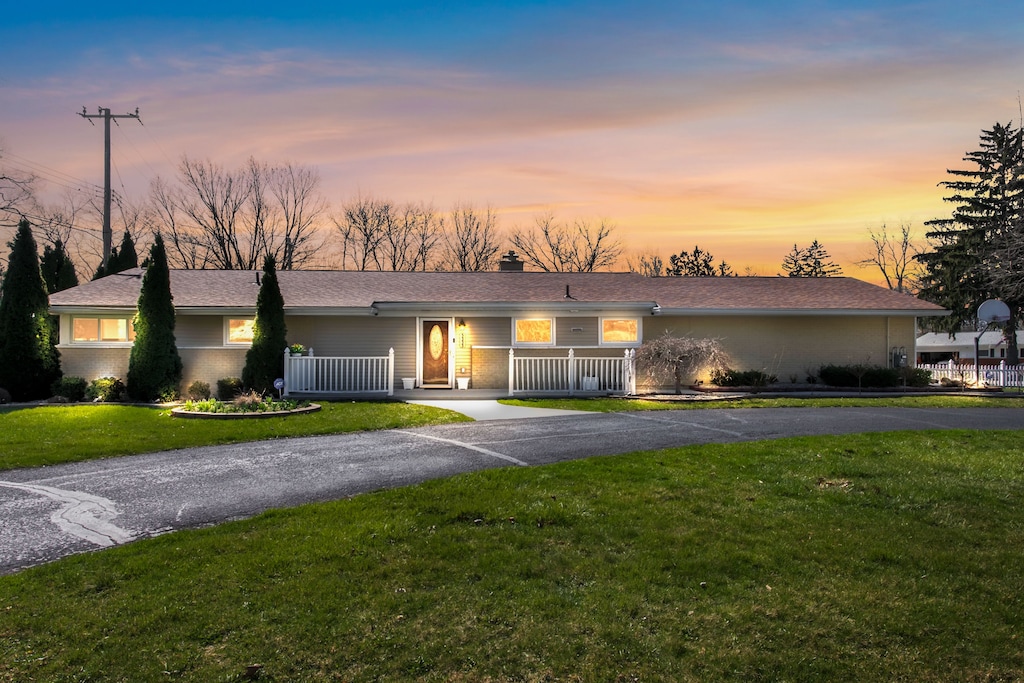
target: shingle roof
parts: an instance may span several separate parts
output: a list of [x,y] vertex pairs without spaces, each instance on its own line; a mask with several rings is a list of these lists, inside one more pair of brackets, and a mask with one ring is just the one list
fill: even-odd
[[[781,278],[777,277],[699,278],[648,278],[632,273],[576,273],[498,272],[466,273],[321,271],[279,271],[278,276],[286,309],[338,309],[367,308],[373,304],[493,304],[500,305],[565,303],[567,290],[573,301],[591,304],[660,305],[664,312],[885,311],[921,315],[940,315],[944,309],[913,297],[850,278]],[[170,272],[172,293],[176,308],[254,309],[259,288],[255,271],[175,270]],[[138,299],[142,270],[133,269],[50,295],[51,305],[55,310],[85,308],[134,308]]]

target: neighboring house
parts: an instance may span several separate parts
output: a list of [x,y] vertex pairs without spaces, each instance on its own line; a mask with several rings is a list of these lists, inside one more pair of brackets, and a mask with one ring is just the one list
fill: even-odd
[[[619,381],[633,351],[646,340],[666,334],[719,338],[736,370],[761,369],[776,375],[783,381],[804,378],[825,363],[892,364],[892,352],[902,347],[913,357],[916,317],[945,314],[938,306],[851,278],[647,278],[633,273],[546,273],[517,270],[473,273],[314,271],[278,271],[285,308],[289,342],[312,347],[315,359],[302,358],[289,365],[289,391],[313,390],[327,373],[344,382],[335,389],[381,391],[380,380],[402,386],[402,378],[422,388],[451,389],[459,385],[517,393],[591,391],[618,393],[630,390],[629,378]],[[176,312],[176,339],[184,364],[184,387],[196,379],[213,384],[222,377],[240,376],[251,337],[259,277],[253,271],[172,270],[171,286]],[[51,295],[51,311],[60,316],[62,366],[66,375],[126,377],[134,314],[143,271],[133,269]],[[375,386],[353,384],[360,367],[330,357],[387,357],[393,348],[393,361]],[[566,380],[566,366],[575,374]]]
[[[979,337],[979,331],[962,331],[951,335],[947,332],[929,333],[919,336],[916,342],[917,352],[917,363],[922,364],[931,364],[945,362],[950,360],[967,362],[973,365],[975,358],[975,339]],[[1006,344],[1002,330],[990,330],[980,334],[978,341],[979,359],[980,364],[997,364],[1006,358]],[[1024,331],[1016,331],[1018,348],[1024,348]]]

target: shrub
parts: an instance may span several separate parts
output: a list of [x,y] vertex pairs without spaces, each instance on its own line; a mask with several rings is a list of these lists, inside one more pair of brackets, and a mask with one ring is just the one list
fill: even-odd
[[241,393],[243,386],[241,378],[235,377],[228,377],[217,380],[217,397],[224,401],[233,400],[235,396]]
[[195,380],[190,384],[187,390],[187,398],[194,401],[199,400],[203,400],[211,398],[210,384],[199,380]]
[[84,378],[73,376],[66,376],[57,380],[52,384],[51,389],[53,396],[66,398],[68,402],[80,402],[85,399],[88,383]]
[[233,405],[237,410],[244,411],[253,411],[258,410],[260,406],[264,401],[264,396],[260,393],[256,391],[247,391],[236,396],[232,401]]
[[92,381],[86,391],[86,397],[90,400],[101,402],[115,402],[124,401],[126,394],[126,388],[124,384],[120,379],[112,377],[103,377]]
[[778,377],[758,370],[738,371],[727,368],[714,372],[711,376],[711,382],[717,386],[730,387],[750,386],[757,387],[777,383]]
[[11,403],[12,399],[11,395],[5,388],[0,388],[0,405],[7,404]]
[[158,395],[156,401],[162,403],[168,403],[180,401],[181,394],[177,386],[165,386]]
[[900,369],[900,373],[906,386],[915,387],[926,387],[930,385],[931,381],[931,372],[920,368],[905,367]]
[[861,387],[884,388],[901,386],[902,382],[900,369],[855,364],[853,365],[827,365],[820,368],[819,375],[823,382],[833,387]]

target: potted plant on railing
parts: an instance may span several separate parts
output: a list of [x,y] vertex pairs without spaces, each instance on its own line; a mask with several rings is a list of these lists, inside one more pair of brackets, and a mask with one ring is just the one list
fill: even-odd
[[297,343],[289,345],[289,349],[290,355],[295,356],[302,356],[305,352],[306,348],[302,344]]

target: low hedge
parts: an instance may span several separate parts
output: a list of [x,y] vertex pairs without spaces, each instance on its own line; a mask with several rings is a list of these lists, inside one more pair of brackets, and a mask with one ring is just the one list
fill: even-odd
[[777,376],[769,374],[758,370],[738,371],[727,368],[722,370],[718,370],[713,373],[710,379],[714,385],[725,387],[756,386],[763,386],[776,383],[778,380]]
[[821,367],[818,375],[823,382],[834,387],[857,387],[888,388],[904,386],[919,387],[929,386],[931,372],[916,368],[889,368],[881,366],[849,365],[827,365]]

